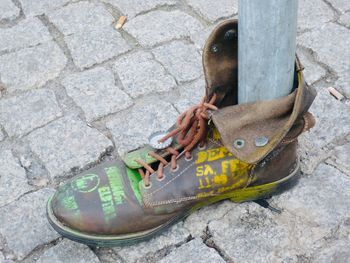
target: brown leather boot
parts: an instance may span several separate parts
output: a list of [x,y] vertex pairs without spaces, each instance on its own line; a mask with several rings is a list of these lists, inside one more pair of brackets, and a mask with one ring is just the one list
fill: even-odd
[[176,124],[167,134],[155,134],[151,139],[149,145],[131,152],[123,157],[123,162],[111,161],[101,164],[77,176],[60,187],[48,203],[47,210],[49,221],[58,232],[71,239],[91,245],[110,246],[133,243],[153,236],[201,207],[226,199],[236,202],[255,200],[268,197],[288,188],[296,181],[299,170],[299,162],[296,151],[297,147],[297,137],[315,124],[311,114],[307,112],[315,96],[315,91],[305,83],[300,64],[297,58],[294,87],[291,94],[280,99],[237,105],[237,20],[229,20],[219,25],[210,36],[205,46],[203,60],[206,82],[206,96],[202,102],[180,115]]

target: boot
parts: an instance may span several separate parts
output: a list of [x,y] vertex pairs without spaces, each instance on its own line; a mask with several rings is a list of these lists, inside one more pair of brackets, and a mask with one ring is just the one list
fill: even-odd
[[203,63],[206,80],[206,95],[200,104],[192,107],[179,116],[176,125],[169,130],[168,134],[157,133],[151,136],[149,145],[126,154],[121,162],[116,160],[103,163],[77,176],[58,188],[57,192],[48,200],[47,211],[49,222],[63,236],[85,244],[97,246],[112,246],[128,244],[147,239],[157,234],[201,207],[226,199],[236,202],[242,202],[267,198],[284,190],[295,184],[299,173],[299,160],[296,152],[297,146],[297,137],[315,124],[311,114],[307,112],[316,94],[315,90],[305,83],[300,62],[296,59],[295,81],[293,91],[288,96],[273,100],[237,105],[237,37],[237,20],[229,20],[219,25],[212,33],[206,43],[203,54]]

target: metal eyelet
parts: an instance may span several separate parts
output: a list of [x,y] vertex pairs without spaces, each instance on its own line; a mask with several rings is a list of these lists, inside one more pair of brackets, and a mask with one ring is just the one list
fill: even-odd
[[230,40],[234,39],[237,35],[237,31],[235,29],[231,29],[229,30],[225,33],[224,38],[226,40]]
[[216,44],[215,44],[211,47],[211,51],[214,53],[218,53],[219,51],[219,46]]
[[157,181],[161,182],[162,181],[165,179],[165,175],[163,173],[163,175],[160,179],[158,176],[156,177]]
[[269,140],[266,136],[260,136],[262,137],[257,137],[255,140],[255,146],[259,147],[263,147],[268,144]]
[[179,165],[177,164],[175,168],[176,169],[172,169],[171,167],[171,171],[174,172],[178,171],[179,169]]
[[146,185],[145,184],[145,183],[142,184],[144,189],[150,189],[152,187],[152,183],[150,182],[148,186]]
[[192,154],[190,158],[185,157],[185,160],[188,161],[192,161],[193,160],[193,156]]
[[245,145],[245,141],[242,139],[236,139],[233,144],[234,148],[238,149],[242,149]]
[[206,148],[206,144],[203,144],[203,146],[198,145],[198,149],[201,150],[205,150]]

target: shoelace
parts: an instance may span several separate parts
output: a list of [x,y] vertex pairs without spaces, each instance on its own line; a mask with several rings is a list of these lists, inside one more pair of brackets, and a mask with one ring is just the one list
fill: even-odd
[[[165,149],[171,156],[171,160],[170,162],[172,171],[174,172],[178,170],[177,159],[185,153],[186,160],[191,160],[192,156],[190,152],[198,143],[203,146],[205,142],[207,134],[207,122],[210,118],[208,110],[214,111],[218,109],[214,104],[217,97],[215,93],[209,101],[208,101],[206,96],[202,98],[201,102],[197,105],[193,106],[181,114],[177,119],[176,124],[177,128],[170,132],[158,141],[163,142],[169,138],[178,135],[177,139],[180,145],[183,146],[183,151],[180,153],[172,147],[169,147]],[[150,187],[150,175],[156,172],[158,180],[164,179],[164,167],[170,163],[165,158],[154,152],[150,152],[149,155],[159,161],[157,172],[147,163],[141,160],[134,160],[146,170],[146,172],[140,167],[139,172],[144,182],[145,187]]]

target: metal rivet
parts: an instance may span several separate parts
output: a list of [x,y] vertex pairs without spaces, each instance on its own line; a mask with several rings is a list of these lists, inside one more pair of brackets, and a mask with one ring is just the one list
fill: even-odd
[[236,139],[234,142],[233,146],[238,149],[240,149],[244,147],[245,143],[246,142],[242,139]]
[[262,147],[268,144],[269,140],[267,137],[263,136],[259,137],[258,136],[255,140],[255,145],[258,147]]
[[224,38],[226,40],[230,40],[234,39],[237,35],[237,34],[236,30],[232,29],[229,30],[225,33]]
[[218,45],[214,44],[211,48],[211,50],[214,54],[215,53],[219,52],[219,48]]

